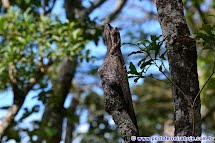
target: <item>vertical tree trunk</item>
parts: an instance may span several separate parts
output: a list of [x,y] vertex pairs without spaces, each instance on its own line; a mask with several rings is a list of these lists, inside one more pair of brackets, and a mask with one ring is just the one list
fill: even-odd
[[132,142],[131,140],[131,136],[138,136],[138,130],[136,118],[133,107],[132,102],[131,95],[127,78],[127,74],[124,63],[120,48],[121,45],[120,40],[120,35],[118,29],[112,27],[108,24],[106,24],[104,30],[105,40],[107,47],[107,53],[104,62],[100,68],[99,67],[98,73],[101,79],[101,82],[104,89],[105,99],[105,109],[113,118],[113,119],[117,125],[121,135],[126,143],[128,143]]
[[[55,136],[50,138],[44,137],[44,139],[48,139],[45,141],[52,143],[59,143],[61,140],[63,119],[65,116],[62,112],[64,109],[64,103],[67,95],[71,86],[71,83],[73,79],[77,65],[77,58],[75,58],[71,61],[66,58],[64,58],[64,60],[61,64],[60,71],[58,72],[58,76],[56,82],[54,83],[53,90],[55,90],[55,94],[51,96],[56,96],[58,99],[58,101],[48,101],[47,106],[46,104],[45,109],[42,121],[41,129],[48,126],[56,130]],[[76,12],[82,9],[81,2],[82,1],[74,0],[64,0],[64,5],[66,13],[66,16],[68,20],[75,20],[75,16]],[[66,137],[65,141],[68,138],[72,138],[72,132],[71,134],[68,128],[72,128],[66,126]],[[73,125],[73,121],[68,118],[67,120],[67,124],[71,125],[69,126],[75,126]],[[43,139],[43,135],[39,135],[41,136],[39,140],[40,141],[44,140]]]
[[[67,19],[72,20],[70,21],[75,20],[76,20],[76,16],[78,12],[79,14],[83,8],[81,4],[81,1],[77,0],[64,0],[64,5]],[[67,123],[66,127],[65,131],[66,129],[65,143],[71,143],[71,142],[73,138],[73,133],[75,126],[75,122],[71,118],[67,118]],[[76,112],[73,110],[75,110],[78,103],[79,102],[74,102],[77,100],[73,99],[75,100],[72,100],[71,104],[68,110],[71,112]],[[77,66],[77,59],[73,61]],[[74,99],[74,96],[73,97]]]
[[[67,118],[66,134],[65,143],[72,143],[73,139],[73,132],[75,129],[75,124],[74,117],[71,117],[71,116]],[[81,89],[75,89],[73,96],[73,98],[68,109],[69,112],[71,112],[71,115],[74,116],[75,116],[75,114],[77,107],[79,104],[79,100],[76,99],[79,98],[81,93],[82,93]]]
[[190,32],[188,28],[186,20],[184,16],[183,9],[183,5],[182,0],[157,0],[156,2],[158,14],[158,18],[162,29],[163,37],[166,38],[166,47],[168,51],[168,58],[170,66],[171,78],[173,84],[172,89],[174,108],[175,132],[175,136],[201,136],[201,118],[200,109],[201,105],[200,101],[200,97],[197,95],[199,91],[199,85],[197,69],[197,53],[196,49],[195,40],[191,38]]
[[74,61],[68,60],[70,59],[65,58],[60,65],[59,70],[58,70],[56,79],[53,79],[53,93],[50,97],[45,107],[45,109],[42,120],[41,129],[46,129],[53,132],[48,136],[45,134],[40,134],[39,140],[37,141],[42,142],[45,138],[48,143],[58,143],[61,141],[62,133],[62,127],[64,116],[64,103],[68,93],[71,86],[71,82],[74,76],[76,70],[77,62],[75,57]]
[[[58,84],[53,88],[57,91],[63,87],[65,89],[65,93],[61,94],[61,91],[59,95],[63,98],[57,102],[57,104],[58,108],[49,107],[52,105],[49,102],[46,106],[46,108],[44,114],[44,119],[43,123],[46,123],[43,125],[51,124],[54,128],[55,124],[58,127],[56,136],[50,140],[49,141],[49,142],[56,143],[60,140],[61,136],[60,130],[62,130],[62,120],[63,122],[62,114],[58,109],[63,109],[63,104],[65,100],[66,95],[68,94],[67,88],[66,86],[70,85],[72,79],[71,78],[73,76],[69,77],[68,76],[68,80],[70,78],[70,81],[66,80],[68,81],[63,80],[61,80],[65,82],[59,82],[55,83]],[[67,19],[71,21],[74,21],[85,22],[89,15],[88,14],[90,13],[96,8],[105,2],[105,0],[101,0],[97,1],[91,5],[92,6],[87,9],[81,5],[82,4],[80,0],[64,0],[64,5]],[[72,133],[74,129],[74,121],[69,118],[67,118],[66,134],[66,138],[65,141],[70,143],[73,138],[73,134]],[[108,20],[113,20],[113,19],[120,11],[125,4],[127,0],[123,0],[111,15],[113,16]],[[73,105],[70,106],[69,110],[75,110],[78,103],[74,99]],[[77,65],[77,59],[75,59],[69,64],[73,65]],[[73,66],[70,70],[71,72],[75,70],[76,66]],[[45,119],[47,116],[47,120]]]

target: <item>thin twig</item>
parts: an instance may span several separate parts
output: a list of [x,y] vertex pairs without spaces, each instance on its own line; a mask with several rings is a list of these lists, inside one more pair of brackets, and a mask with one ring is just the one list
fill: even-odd
[[124,6],[126,4],[127,0],[119,0],[117,1],[118,3],[115,9],[104,21],[104,23],[109,23],[117,16]]
[[[165,66],[163,62],[163,60],[161,60],[162,66],[164,67],[165,71],[167,71],[168,73],[168,71]],[[170,74],[169,72],[168,74]]]
[[97,0],[96,2],[92,3],[90,7],[84,10],[85,16],[87,16],[88,15],[98,7],[100,6],[105,2],[107,1],[105,0]]
[[[186,100],[187,100],[191,107],[192,107],[192,103],[191,102],[187,96],[182,90],[182,89],[175,84],[162,70],[160,71],[167,79],[168,80],[180,91]],[[159,67],[155,61],[154,61],[150,55],[149,56],[156,66],[158,69]]]
[[45,11],[45,15],[51,12],[56,2],[56,0],[53,0],[52,5],[49,9]]
[[158,79],[154,77],[150,76],[146,76],[145,78],[150,78],[154,80],[161,81],[167,83],[171,83],[169,82],[164,80]]
[[206,81],[201,89],[201,91],[200,89],[194,100],[192,105],[193,107],[198,97],[201,93],[211,78],[214,74],[215,72],[215,60],[214,60],[212,73],[211,74]]

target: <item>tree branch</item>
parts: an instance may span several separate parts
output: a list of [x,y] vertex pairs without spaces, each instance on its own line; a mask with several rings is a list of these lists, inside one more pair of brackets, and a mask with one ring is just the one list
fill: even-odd
[[212,72],[211,74],[206,81],[201,89],[200,91],[199,89],[199,91],[195,98],[193,102],[193,106],[192,104],[193,107],[195,103],[198,97],[198,95],[199,97],[201,93],[205,87],[212,77],[214,75],[215,71],[215,60],[214,60]]
[[53,91],[48,100],[45,106],[45,110],[43,114],[41,126],[40,127],[42,133],[44,128],[44,127],[53,129],[52,128],[56,129],[56,133],[51,136],[47,136],[47,133],[43,132],[45,133],[39,137],[37,141],[41,143],[44,139],[48,142],[54,143],[58,143],[61,141],[62,131],[62,125],[65,114],[61,111],[64,111],[64,103],[68,93],[71,87],[71,82],[74,76],[76,69],[77,63],[77,59],[75,56],[74,60],[69,60],[68,58],[64,58],[64,60],[60,64],[58,68],[56,77],[53,77],[52,84]]
[[[168,50],[167,54],[169,63],[170,63],[171,81],[176,85],[173,85],[172,89],[174,109],[175,125],[175,136],[201,136],[201,116],[200,112],[201,106],[200,97],[198,96],[196,97],[200,89],[199,90],[199,85],[197,69],[197,55],[196,46],[195,40],[191,36],[184,14],[183,5],[182,0],[177,1],[173,0],[166,1],[162,0],[156,0],[156,3],[158,15],[158,19],[160,23],[162,30],[163,37],[167,37],[165,41],[166,41],[166,47]],[[188,105],[196,98],[195,105]]]
[[105,0],[99,0],[95,1],[94,3],[92,3],[90,7],[84,10],[85,16],[88,15],[98,7],[104,3],[105,2],[107,1]]
[[[6,116],[3,119],[1,124],[0,125],[0,137],[1,139],[4,135],[6,131],[10,126],[13,122],[15,117],[19,111],[23,104],[28,93],[37,82],[43,77],[46,72],[44,71],[43,73],[41,70],[42,66],[38,68],[38,70],[36,73],[34,78],[28,83],[24,89],[21,89],[17,86],[21,83],[18,82],[16,66],[11,63],[9,65],[9,76],[13,92],[14,96],[13,103],[14,101],[13,105],[8,109]],[[51,65],[51,62],[47,64],[46,69]],[[44,68],[44,65],[43,66]]]
[[47,73],[48,69],[53,63],[53,62],[50,58],[49,61],[47,65],[41,64],[43,65],[39,65],[38,70],[38,72],[37,70],[35,76],[31,78],[29,82],[24,89],[26,94],[28,92],[33,88],[33,87],[36,83],[37,84],[40,79]]
[[6,131],[13,122],[15,117],[22,105],[24,101],[25,97],[24,95],[23,97],[23,92],[19,89],[17,79],[17,72],[16,68],[13,63],[10,63],[8,67],[9,69],[9,77],[11,84],[14,96],[13,103],[14,101],[13,105],[8,109],[6,116],[3,119],[0,125],[0,141],[4,135]]
[[80,96],[83,91],[83,89],[79,87],[75,87],[73,96],[71,103],[68,109],[68,111],[72,114],[68,117],[67,118],[66,134],[65,141],[65,143],[71,143],[73,139],[73,132],[75,129],[75,125],[74,116],[76,116],[75,114],[77,107],[79,103]]
[[5,8],[9,8],[10,7],[10,3],[9,0],[1,0],[2,2],[2,6]]
[[[190,107],[192,107],[192,104],[190,100],[187,95],[183,92],[183,90],[174,83],[161,69],[160,73],[161,72],[171,84],[179,90],[187,101]],[[159,68],[158,64],[154,61],[152,57],[149,55],[149,56],[157,68],[159,69]],[[164,64],[163,66],[165,67]]]
[[14,104],[8,109],[6,116],[5,116],[0,124],[0,140],[1,140],[5,132],[12,123],[21,106]]
[[204,14],[202,10],[201,11],[200,2],[196,2],[192,1],[194,8],[196,8],[199,14],[201,19],[204,24],[207,24],[207,20],[204,18]]
[[51,7],[49,7],[49,9],[45,11],[45,15],[51,12],[56,2],[56,0],[53,0]]
[[108,23],[112,21],[120,12],[124,6],[126,4],[127,0],[118,0],[117,3],[117,5],[115,9],[104,21],[104,23]]

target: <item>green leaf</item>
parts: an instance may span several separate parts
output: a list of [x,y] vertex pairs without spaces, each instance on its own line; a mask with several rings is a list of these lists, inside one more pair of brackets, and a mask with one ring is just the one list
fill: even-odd
[[76,39],[81,36],[82,32],[82,30],[80,29],[75,29],[77,30],[73,31],[73,38]]
[[151,65],[153,60],[151,59],[143,63],[140,67],[142,69],[143,69],[147,66]]
[[162,65],[159,66],[159,71],[163,72],[162,71]]
[[132,62],[130,62],[130,64],[129,69],[130,69],[129,73],[132,74],[139,75],[139,74],[136,69],[136,68]]
[[136,51],[131,53],[127,56],[130,56],[134,54],[144,53],[142,52],[144,51]]
[[145,61],[147,57],[142,58],[140,61],[139,61],[137,65],[139,66]]
[[138,80],[141,78],[139,77],[138,77],[135,79],[134,80],[135,83],[139,81]]
[[150,74],[148,77],[154,78],[153,74]]
[[215,31],[214,33],[215,29],[215,25],[211,25],[207,24],[208,25],[203,25],[203,27],[196,33],[194,34],[196,35],[195,38],[197,41],[197,43],[203,46],[203,49],[202,50],[208,49],[210,50],[214,50],[213,48],[215,45]]
[[166,60],[165,55],[167,51],[164,52],[164,53],[160,55],[160,59],[165,60]]
[[88,50],[90,49],[86,50],[85,57],[86,57],[86,61],[89,62],[90,58],[90,50]]
[[146,44],[151,42],[150,41],[146,39],[142,39],[144,40],[138,41],[137,40],[136,45],[141,46],[139,45],[144,45],[142,46],[146,47]]
[[52,137],[56,135],[57,133],[57,129],[49,127],[46,127],[45,129],[45,133],[46,133],[48,137]]
[[151,35],[150,37],[152,42],[159,40],[160,36],[159,37],[156,35]]

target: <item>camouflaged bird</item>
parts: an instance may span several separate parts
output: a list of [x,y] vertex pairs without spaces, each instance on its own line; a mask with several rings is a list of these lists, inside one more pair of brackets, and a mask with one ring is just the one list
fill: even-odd
[[[125,122],[129,121],[133,122],[127,124],[127,128],[131,128],[133,132],[133,133],[138,134],[138,130],[136,118],[133,107],[131,95],[128,81],[126,68],[120,48],[121,47],[120,36],[118,28],[113,28],[110,24],[106,24],[104,28],[104,32],[105,40],[107,47],[107,53],[104,61],[101,67],[99,68],[98,73],[101,79],[102,87],[104,88],[105,100],[105,109],[108,113],[112,115],[114,120],[117,125],[117,122],[123,122],[123,120],[125,120]],[[126,118],[126,119],[120,119],[122,118]],[[122,126],[121,124],[118,126]]]

